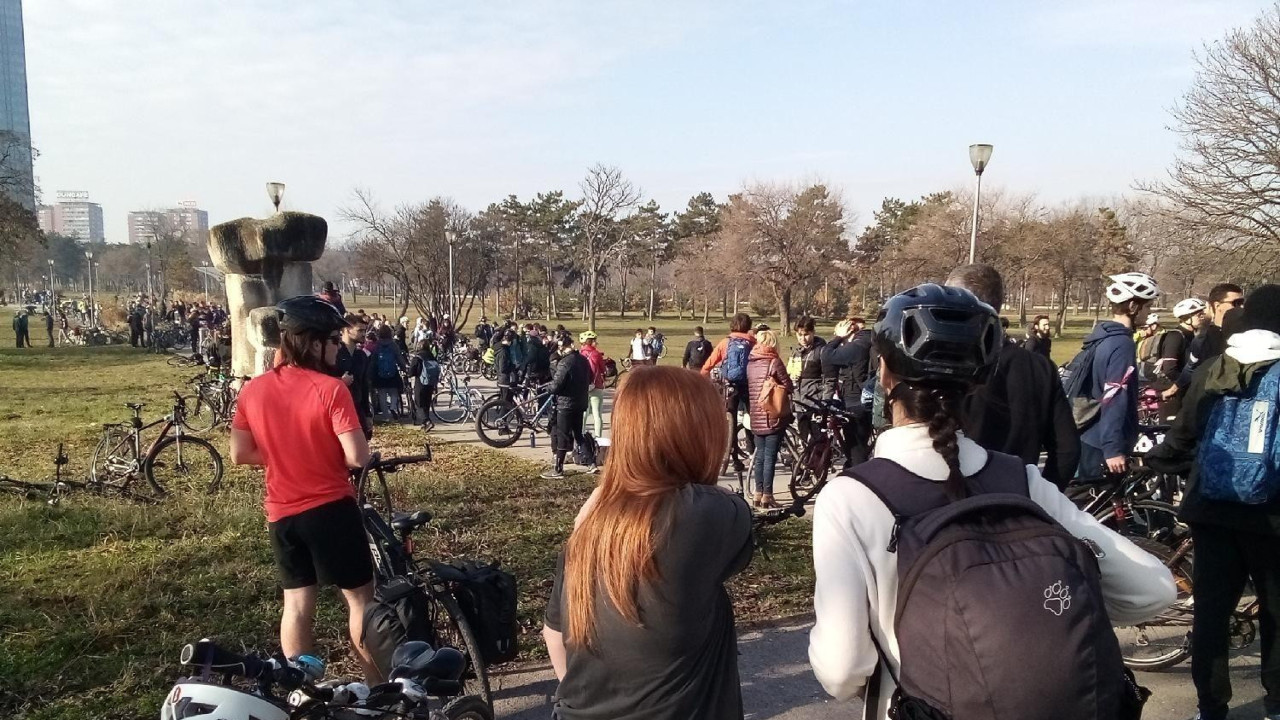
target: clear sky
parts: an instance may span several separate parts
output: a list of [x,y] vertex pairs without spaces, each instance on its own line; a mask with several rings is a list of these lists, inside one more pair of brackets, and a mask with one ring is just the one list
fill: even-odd
[[126,212],[198,199],[213,223],[270,212],[264,182],[287,182],[286,206],[335,218],[355,186],[368,187],[387,205],[445,194],[476,210],[506,196],[562,188],[571,194],[590,163],[615,164],[669,211],[704,189],[722,198],[749,180],[822,180],[841,191],[862,226],[885,195],[909,198],[973,181],[966,146],[977,141],[996,145],[984,184],[1057,200],[1124,193],[1136,179],[1160,175],[1177,150],[1168,112],[1194,77],[1193,53],[1231,28],[1246,24],[1270,3],[1250,0],[962,0],[861,2],[717,0],[427,2],[422,0],[27,0],[25,4],[31,124],[39,153],[35,172],[49,203],[57,190],[87,190],[105,209],[108,240],[126,240]]

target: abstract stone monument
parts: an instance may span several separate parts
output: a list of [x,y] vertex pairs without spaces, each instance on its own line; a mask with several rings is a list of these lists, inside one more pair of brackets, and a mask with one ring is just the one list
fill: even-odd
[[217,225],[210,230],[208,248],[212,264],[224,273],[232,334],[232,371],[235,377],[256,375],[269,368],[280,340],[273,310],[253,311],[270,308],[284,298],[312,293],[312,264],[323,255],[327,238],[327,222],[319,216],[296,212],[280,212],[267,219],[242,218]]

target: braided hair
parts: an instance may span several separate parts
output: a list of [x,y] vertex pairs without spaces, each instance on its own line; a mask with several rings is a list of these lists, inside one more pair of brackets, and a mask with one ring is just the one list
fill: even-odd
[[959,458],[958,432],[961,428],[960,409],[966,390],[963,386],[950,385],[940,386],[925,386],[900,381],[887,396],[888,404],[899,403],[903,413],[908,417],[927,424],[928,431],[934,450],[940,454],[948,466],[949,472],[943,488],[952,501],[964,498],[968,494],[966,480],[961,470]]

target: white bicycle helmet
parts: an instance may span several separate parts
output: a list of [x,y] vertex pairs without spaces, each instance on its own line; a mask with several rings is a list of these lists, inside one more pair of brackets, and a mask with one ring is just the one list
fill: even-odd
[[162,705],[161,720],[289,720],[289,712],[261,697],[226,686],[193,680],[180,681],[173,688]]
[[1111,283],[1106,290],[1106,295],[1109,302],[1114,303],[1120,303],[1135,299],[1147,301],[1154,300],[1159,294],[1159,289],[1155,280],[1149,275],[1139,272],[1130,272],[1110,276]]
[[1205,303],[1197,298],[1187,298],[1177,303],[1174,307],[1172,311],[1175,317],[1181,319],[1203,311],[1208,307]]
[[1145,321],[1144,326],[1158,325],[1160,321],[1159,315],[1155,313],[1150,313],[1147,317]]

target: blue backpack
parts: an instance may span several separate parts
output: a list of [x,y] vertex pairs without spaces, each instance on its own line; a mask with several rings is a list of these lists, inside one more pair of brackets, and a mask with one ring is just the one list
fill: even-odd
[[397,361],[396,348],[392,344],[387,344],[380,347],[376,350],[376,369],[379,378],[385,380],[395,379],[399,377],[399,365]]
[[431,387],[435,386],[439,383],[441,374],[441,367],[438,361],[431,359],[425,359],[422,364],[419,376],[419,380],[421,384]]
[[741,384],[747,382],[747,366],[750,356],[751,344],[747,339],[731,337],[728,342],[722,373],[725,381],[731,384]]
[[1255,372],[1248,388],[1238,395],[1223,395],[1214,400],[1198,455],[1200,492],[1206,499],[1254,505],[1266,503],[1274,499],[1280,489],[1280,445],[1276,439],[1280,400],[1280,362],[1275,362],[1264,372]]

